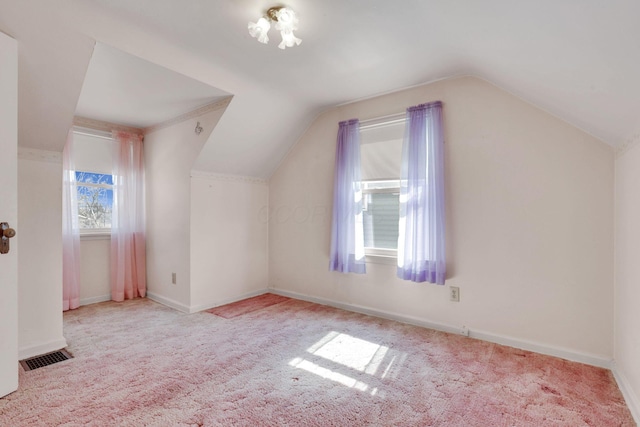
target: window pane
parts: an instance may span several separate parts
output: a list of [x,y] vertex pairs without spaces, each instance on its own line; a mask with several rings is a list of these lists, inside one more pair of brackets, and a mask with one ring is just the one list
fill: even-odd
[[363,213],[364,233],[364,246],[368,248],[393,249],[397,249],[399,216],[399,193],[370,193],[364,195],[366,207]]
[[108,174],[90,173],[91,172],[76,171],[76,182],[81,183],[104,184],[113,185],[112,175]]
[[77,188],[78,210],[79,225],[80,229],[102,229],[111,227],[113,198],[112,179],[112,175],[84,172],[77,171],[76,178],[78,182]]

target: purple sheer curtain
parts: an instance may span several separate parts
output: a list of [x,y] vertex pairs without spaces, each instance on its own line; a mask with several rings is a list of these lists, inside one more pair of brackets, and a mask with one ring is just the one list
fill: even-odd
[[407,108],[407,121],[403,146],[400,194],[400,212],[397,277],[416,282],[427,282],[444,285],[446,272],[445,251],[444,166],[442,120],[442,105],[440,101]]
[[62,230],[63,256],[63,311],[78,308],[80,304],[80,250],[79,227],[77,204],[77,192],[75,171],[75,167],[73,159],[73,132],[69,131],[66,144],[63,151],[63,180],[62,191],[63,195],[62,212],[63,219]]
[[330,270],[345,273],[353,272],[361,274],[366,272],[364,250],[361,179],[359,119],[352,120],[340,122],[337,139],[334,178],[334,195],[332,225],[332,235],[330,257]]

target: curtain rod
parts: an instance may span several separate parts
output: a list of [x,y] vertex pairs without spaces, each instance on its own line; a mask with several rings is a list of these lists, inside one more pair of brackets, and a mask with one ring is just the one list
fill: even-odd
[[111,132],[95,129],[79,126],[73,126],[73,132],[80,135],[84,135],[104,139],[113,140]]
[[406,119],[406,114],[407,113],[403,112],[377,117],[360,121],[360,130],[363,130],[400,123],[404,122]]

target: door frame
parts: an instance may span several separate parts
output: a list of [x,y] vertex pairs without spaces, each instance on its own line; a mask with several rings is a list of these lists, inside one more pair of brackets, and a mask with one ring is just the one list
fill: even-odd
[[[18,225],[17,204],[17,111],[18,95],[17,91],[18,77],[18,45],[16,40],[5,34],[0,32],[0,97],[0,222],[8,222],[11,227],[17,230]],[[18,234],[10,242],[10,253],[0,255],[0,398],[18,389],[18,289],[17,285],[18,273]]]

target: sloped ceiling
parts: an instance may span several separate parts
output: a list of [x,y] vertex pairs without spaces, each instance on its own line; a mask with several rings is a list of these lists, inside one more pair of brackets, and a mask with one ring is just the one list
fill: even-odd
[[45,0],[0,1],[0,29],[18,39],[20,51],[20,145],[60,150],[78,97],[91,53],[93,39],[190,77],[235,96],[198,159],[195,168],[214,172],[269,177],[284,155],[319,112],[334,105],[446,77],[471,74],[490,81],[615,146],[638,138],[640,127],[640,27],[636,22],[640,12],[640,2],[582,0],[519,2],[508,0],[424,1],[291,0],[285,3],[299,13],[302,45],[282,51],[277,48],[278,36],[272,29],[272,43],[263,46],[247,34],[247,21],[255,21],[272,3],[255,0],[75,0],[52,2]]
[[141,128],[146,128],[168,121],[204,106],[218,102],[228,97],[228,93],[116,49],[96,42],[75,112],[78,117],[97,119],[110,123]]

